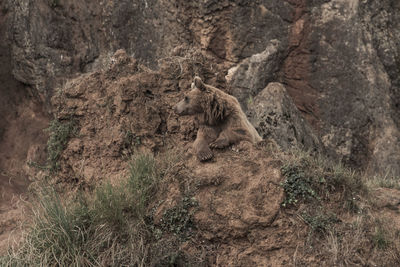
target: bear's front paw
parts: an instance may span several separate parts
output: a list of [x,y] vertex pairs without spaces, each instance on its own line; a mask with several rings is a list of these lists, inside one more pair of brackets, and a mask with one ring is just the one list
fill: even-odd
[[212,158],[213,156],[213,155],[212,151],[208,148],[206,149],[200,150],[197,154],[198,159],[201,161],[206,161]]
[[215,142],[210,143],[210,147],[212,148],[216,148],[221,149],[228,146],[229,144],[229,142],[225,139],[218,139],[214,141]]

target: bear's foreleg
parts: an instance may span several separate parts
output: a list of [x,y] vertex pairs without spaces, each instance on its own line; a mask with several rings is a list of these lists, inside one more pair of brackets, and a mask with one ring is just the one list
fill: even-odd
[[221,149],[230,145],[230,143],[229,136],[225,133],[227,132],[221,132],[217,139],[209,144],[211,148],[216,148]]
[[240,141],[245,140],[249,140],[249,137],[245,129],[237,128],[235,129],[227,129],[221,132],[216,140],[211,143],[210,142],[210,147],[213,148],[217,148],[221,149],[226,147],[232,144],[234,144]]
[[201,161],[205,161],[210,159],[213,157],[213,153],[209,147],[209,143],[217,138],[217,131],[213,128],[205,126],[201,126],[198,131],[196,139],[193,145],[193,147],[197,156],[197,158]]

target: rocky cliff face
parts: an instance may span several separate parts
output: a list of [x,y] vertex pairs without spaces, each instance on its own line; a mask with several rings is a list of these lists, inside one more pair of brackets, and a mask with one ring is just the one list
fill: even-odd
[[[340,159],[352,166],[376,173],[390,172],[399,176],[400,146],[400,81],[399,76],[400,56],[400,4],[395,0],[376,1],[368,0],[288,0],[284,1],[248,0],[223,1],[211,0],[203,1],[161,0],[125,1],[29,0],[7,0],[0,11],[7,15],[7,37],[11,47],[12,73],[17,80],[27,85],[44,102],[48,102],[55,90],[71,77],[94,70],[105,64],[116,49],[122,48],[141,62],[156,69],[160,60],[171,57],[186,58],[189,50],[197,50],[207,56],[211,67],[204,78],[210,83],[221,86],[239,98],[245,109],[270,82],[280,82],[285,86],[288,95],[296,105],[298,114],[305,118],[304,127],[312,129],[321,142],[310,142],[310,149],[316,144],[334,158]],[[283,128],[276,130],[266,120],[262,130],[266,138],[276,137]],[[177,89],[183,90],[188,81],[177,83]],[[307,138],[298,134],[296,144]],[[293,133],[308,132],[294,127]],[[256,107],[258,113],[271,111]],[[289,141],[278,140],[285,147]]]
[[358,167],[366,167],[373,171],[381,172],[392,171],[398,174],[400,170],[398,165],[399,159],[399,125],[394,118],[398,112],[396,105],[396,92],[399,88],[393,73],[398,72],[396,60],[399,49],[393,44],[399,41],[396,28],[400,26],[394,15],[400,7],[393,1],[380,1],[379,6],[373,1],[331,1],[324,3],[315,2],[310,10],[312,19],[313,30],[310,35],[312,56],[312,74],[310,78],[310,85],[318,91],[318,104],[320,113],[321,129],[320,134],[326,147],[344,160]]

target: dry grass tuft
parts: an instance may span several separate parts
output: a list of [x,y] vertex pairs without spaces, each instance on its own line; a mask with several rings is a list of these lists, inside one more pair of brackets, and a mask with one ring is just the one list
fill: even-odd
[[153,231],[155,227],[147,213],[151,199],[164,175],[174,163],[177,157],[169,155],[157,160],[150,154],[138,154],[131,160],[129,177],[116,186],[106,183],[97,187],[93,193],[81,193],[68,200],[62,200],[58,193],[50,186],[42,186],[36,190],[36,200],[32,209],[32,218],[23,237],[22,242],[11,248],[6,256],[0,258],[0,266],[150,266],[167,263],[172,265],[178,262],[186,262],[187,258],[179,248],[179,243],[175,237],[155,238]]

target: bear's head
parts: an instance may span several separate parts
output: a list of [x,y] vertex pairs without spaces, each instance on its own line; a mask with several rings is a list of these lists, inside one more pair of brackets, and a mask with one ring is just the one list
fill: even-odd
[[206,88],[204,84],[200,78],[196,76],[189,91],[185,93],[184,97],[181,101],[176,104],[174,108],[175,112],[179,115],[191,115],[203,113],[204,111],[202,103],[204,102],[204,92]]
[[230,112],[228,107],[227,102],[222,95],[218,96],[217,92],[219,90],[203,83],[204,82],[200,78],[196,76],[193,81],[191,88],[187,93],[186,91],[184,98],[180,102],[176,104],[174,108],[175,112],[179,115],[191,115],[200,114],[204,123],[210,125],[215,125],[219,123],[229,116]]

